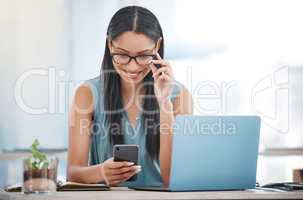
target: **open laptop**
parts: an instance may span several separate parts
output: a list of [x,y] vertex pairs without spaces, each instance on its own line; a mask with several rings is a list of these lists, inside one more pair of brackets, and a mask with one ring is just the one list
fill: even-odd
[[138,190],[173,191],[225,190],[239,190],[255,188],[256,182],[256,172],[258,152],[260,127],[260,118],[256,116],[204,116],[180,115],[175,118],[174,129],[170,181],[167,187],[152,186],[150,187],[143,186],[129,187]]

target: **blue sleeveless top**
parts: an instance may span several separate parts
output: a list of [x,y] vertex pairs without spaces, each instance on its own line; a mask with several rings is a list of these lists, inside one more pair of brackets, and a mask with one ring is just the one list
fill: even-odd
[[[122,123],[124,139],[124,144],[134,144],[139,145],[139,156],[138,165],[141,165],[141,172],[138,173],[136,181],[122,183],[118,186],[161,186],[163,182],[160,173],[159,160],[153,160],[150,156],[146,150],[145,146],[144,121],[142,115],[140,111],[137,117],[136,127],[134,129],[128,119],[127,112],[123,111],[121,123]],[[100,164],[113,156],[112,144],[110,142],[109,134],[107,134],[106,129],[104,109],[103,98],[104,100],[102,89],[103,91],[102,82],[99,77],[85,81],[85,84],[88,85],[92,93],[94,105],[93,124],[91,138],[89,161],[90,165]],[[173,102],[177,96],[178,96],[183,86],[178,82],[174,82],[172,92],[170,97]]]

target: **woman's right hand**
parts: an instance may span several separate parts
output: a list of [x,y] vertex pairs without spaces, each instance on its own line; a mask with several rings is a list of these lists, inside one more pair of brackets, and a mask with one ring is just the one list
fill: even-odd
[[134,165],[134,163],[122,161],[122,162],[114,162],[112,157],[101,164],[101,172],[105,182],[107,186],[116,186],[121,183],[126,181],[134,175],[140,172],[141,170],[141,166],[139,165]]

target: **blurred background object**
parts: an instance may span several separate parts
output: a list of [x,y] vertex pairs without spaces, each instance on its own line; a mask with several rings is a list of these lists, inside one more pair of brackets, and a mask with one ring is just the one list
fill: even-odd
[[[34,139],[38,138],[45,151],[61,153],[64,160],[67,146],[68,126],[68,110],[75,89],[82,81],[99,75],[101,62],[105,44],[106,31],[110,18],[119,8],[129,5],[140,5],[149,9],[157,16],[163,28],[165,40],[165,58],[171,62],[176,78],[187,86],[194,97],[195,105],[194,112],[201,115],[234,114],[244,115],[257,114],[262,117],[260,156],[258,168],[258,179],[262,182],[291,180],[292,168],[303,168],[303,96],[301,92],[303,84],[303,50],[302,1],[272,0],[229,1],[207,0],[198,1],[190,0],[169,0],[165,1],[155,0],[151,1],[145,0],[92,0],[88,1],[78,0],[0,0],[0,110],[0,149],[3,153],[0,158],[0,187],[18,181],[20,173],[15,167],[20,165],[20,152],[26,151]],[[66,161],[60,162],[59,173],[64,178]],[[10,158],[14,153],[19,156]]]

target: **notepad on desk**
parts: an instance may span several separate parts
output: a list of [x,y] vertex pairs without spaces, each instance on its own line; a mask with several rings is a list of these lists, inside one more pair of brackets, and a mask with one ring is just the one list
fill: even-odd
[[109,190],[109,187],[104,184],[89,184],[73,182],[59,182],[57,186],[57,191],[100,191]]
[[[106,185],[104,184],[91,184],[72,182],[63,182],[59,181],[57,184],[57,191],[96,191],[106,191],[111,189]],[[20,192],[22,191],[22,187],[21,184],[16,184],[6,188],[5,191],[10,192]]]

